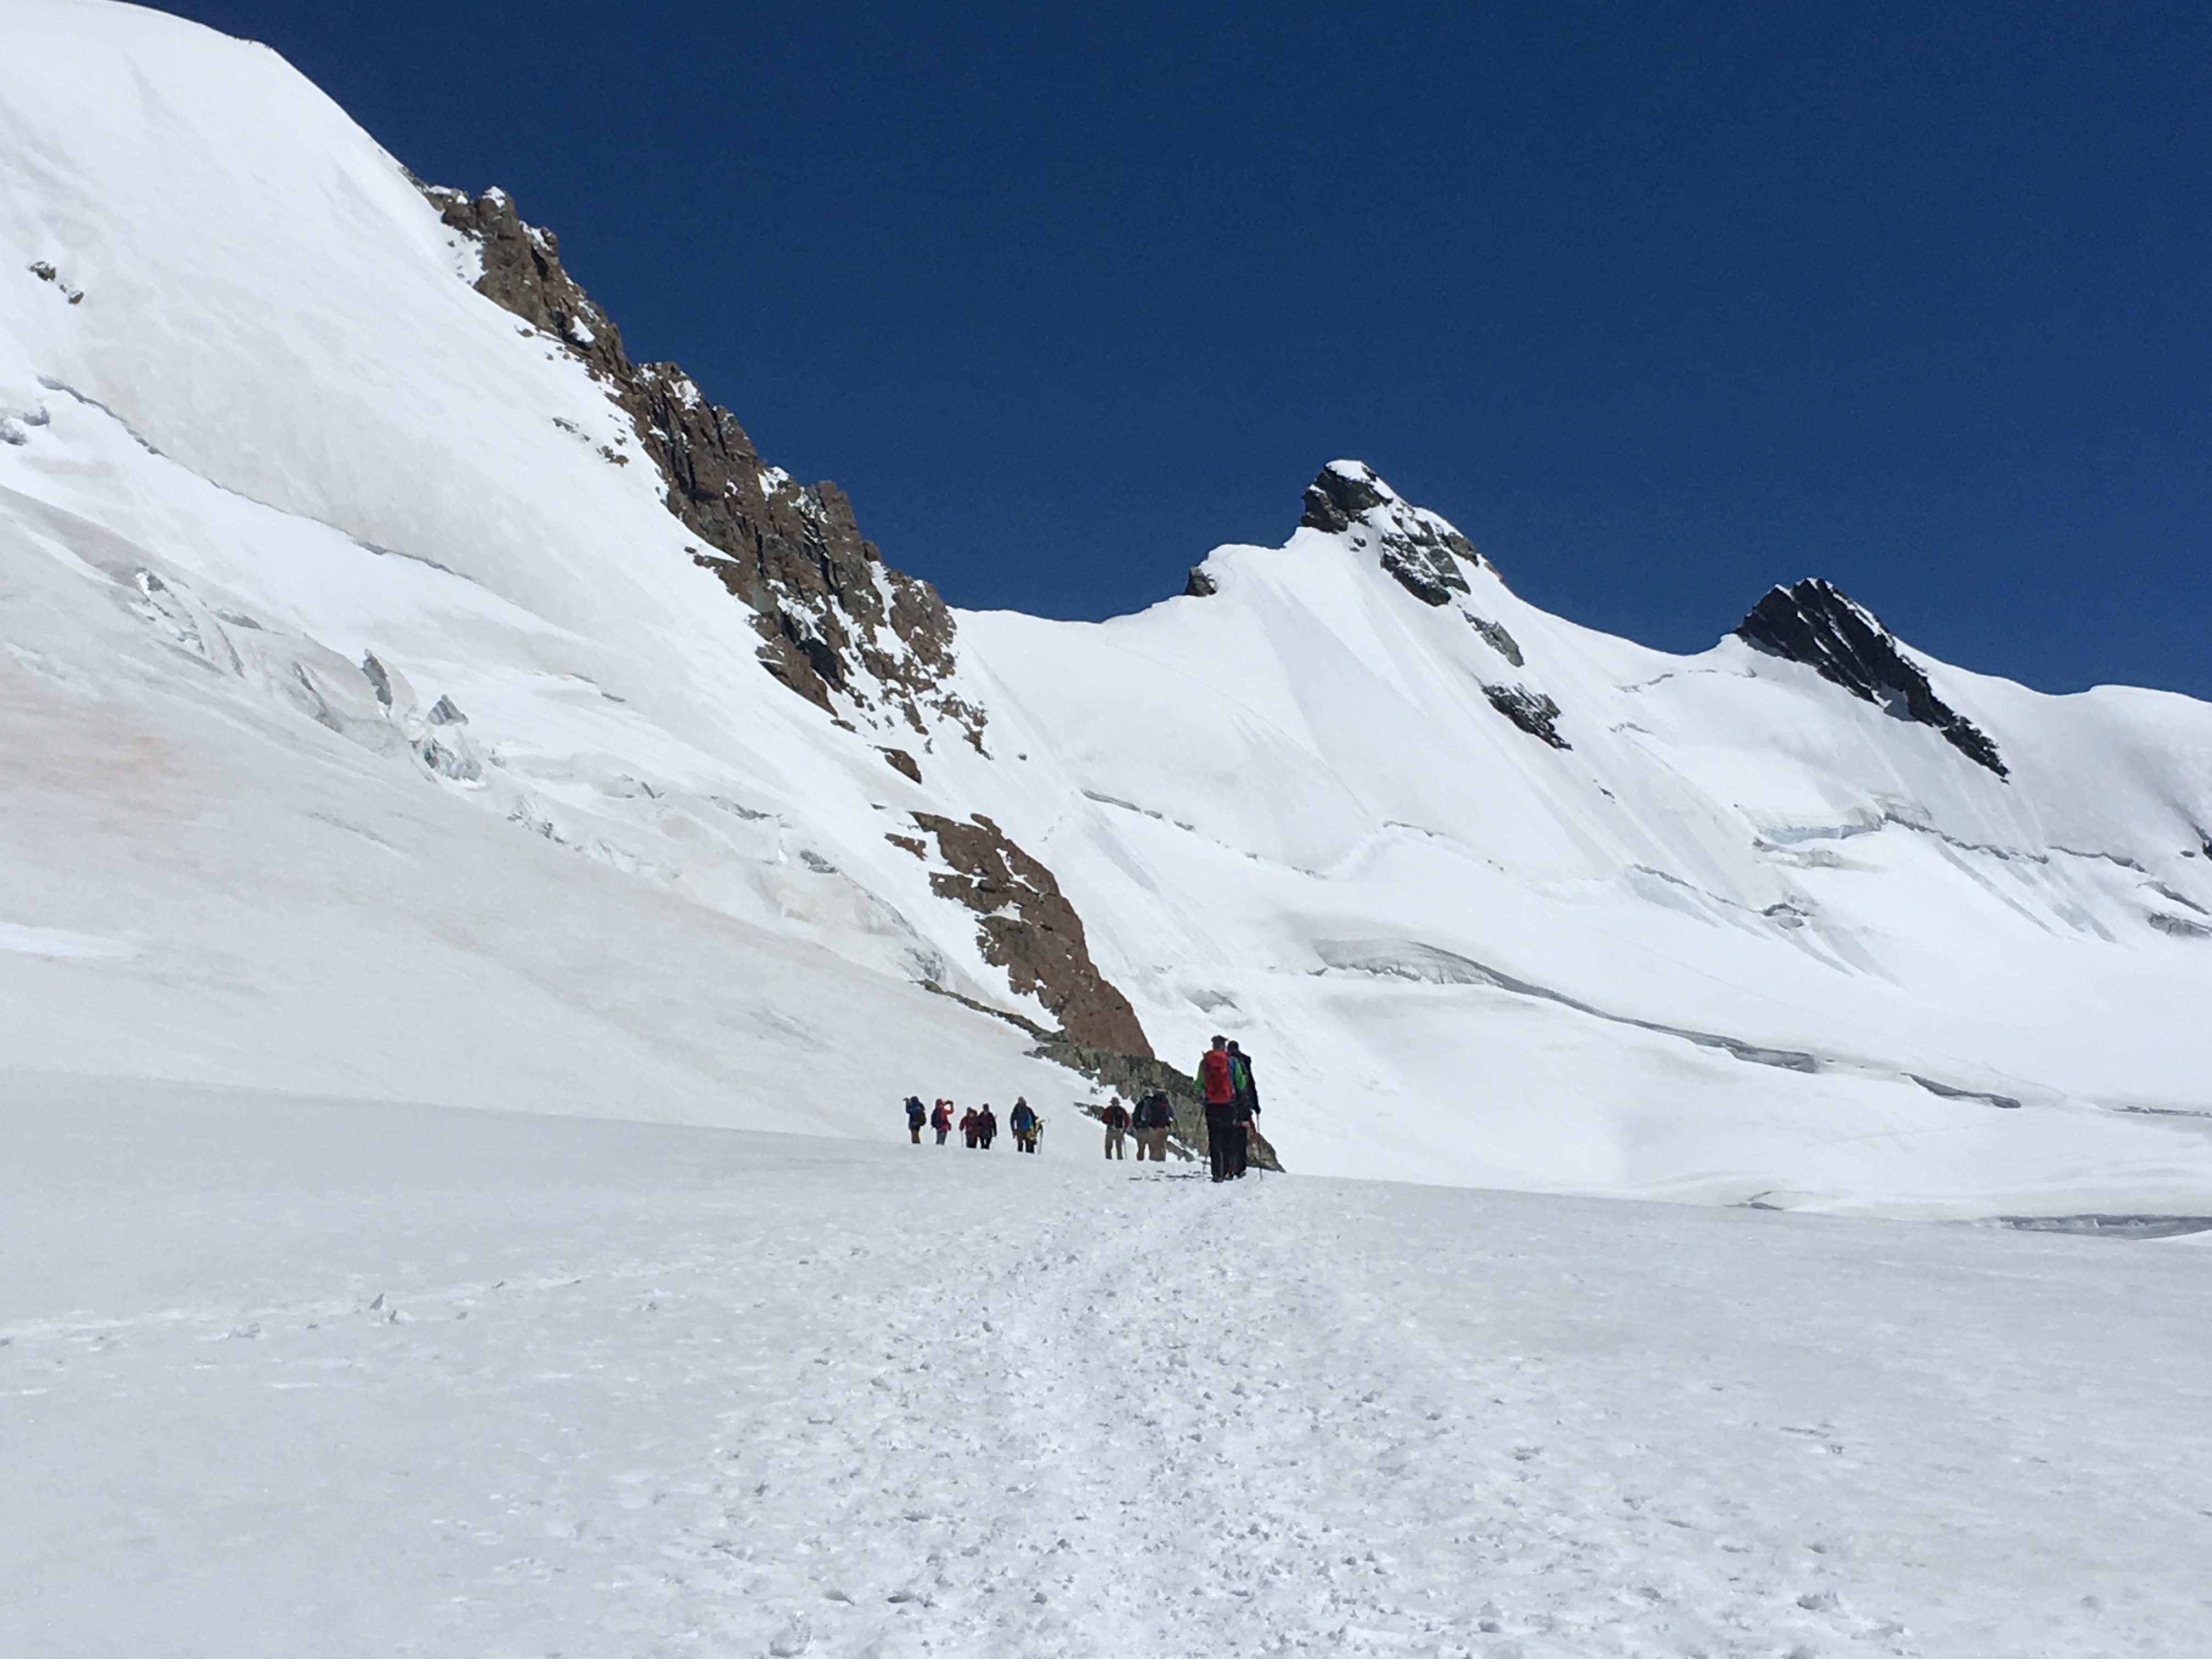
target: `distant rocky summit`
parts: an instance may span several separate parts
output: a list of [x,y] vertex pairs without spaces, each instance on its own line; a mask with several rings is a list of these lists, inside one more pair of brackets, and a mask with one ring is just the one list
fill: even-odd
[[1895,714],[1937,729],[1963,755],[2002,778],[2009,773],[1993,740],[1936,695],[1925,673],[1875,617],[1822,578],[1808,578],[1789,587],[1777,586],[1761,599],[1735,631],[1754,647],[1812,666],[1826,679]]

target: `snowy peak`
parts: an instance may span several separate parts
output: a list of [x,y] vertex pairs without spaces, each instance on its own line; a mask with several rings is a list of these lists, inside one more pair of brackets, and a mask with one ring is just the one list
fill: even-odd
[[1759,649],[1810,665],[1825,678],[1895,715],[1934,727],[1965,756],[2003,779],[2009,772],[1992,739],[1936,695],[1926,674],[1878,618],[1823,579],[1808,578],[1790,587],[1775,586],[1755,605],[1735,630],[1738,636]]
[[1356,548],[1375,547],[1382,568],[1425,604],[1438,607],[1470,590],[1460,562],[1484,568],[1485,562],[1467,538],[1438,515],[1409,504],[1364,464],[1352,459],[1331,462],[1306,489],[1301,527],[1342,536]]

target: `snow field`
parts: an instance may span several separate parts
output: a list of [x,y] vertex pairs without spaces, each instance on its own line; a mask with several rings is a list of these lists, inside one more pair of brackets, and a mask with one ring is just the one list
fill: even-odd
[[1185,1170],[881,1144],[9,1074],[0,1090],[0,1443],[13,1492],[0,1516],[0,1623],[25,1653],[129,1654],[1227,1656],[1245,1654],[2081,1656],[2197,1650],[2212,1601],[2212,1342],[2201,1319],[2212,1253],[2187,1241],[2160,1243],[1282,1177],[1217,1190]]

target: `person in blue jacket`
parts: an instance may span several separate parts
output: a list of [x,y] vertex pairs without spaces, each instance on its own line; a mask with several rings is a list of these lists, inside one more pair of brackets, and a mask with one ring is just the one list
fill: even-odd
[[1024,1098],[1018,1097],[1009,1119],[1009,1124],[1020,1150],[1033,1154],[1037,1149],[1039,1119]]

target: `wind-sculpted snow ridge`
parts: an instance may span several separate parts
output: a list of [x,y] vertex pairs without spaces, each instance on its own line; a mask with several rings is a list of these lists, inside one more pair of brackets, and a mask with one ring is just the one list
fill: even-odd
[[[1217,549],[1176,598],[1100,624],[957,611],[886,565],[835,485],[796,483],[679,369],[629,362],[618,329],[504,195],[425,188],[272,52],[155,13],[110,4],[0,0],[0,706],[9,940],[115,940],[113,952],[0,950],[0,1036],[18,1061],[248,1084],[869,1134],[895,1132],[906,1093],[1045,1106],[1048,1153],[1091,1150],[1083,1107],[1186,1073],[1216,1030],[1254,1054],[1268,1138],[1293,1170],[1943,1216],[2212,1214],[2212,1105],[2202,1009],[2212,994],[2212,708],[2121,687],[2055,698],[1929,660],[1825,584],[1802,584],[1771,638],[1676,657],[1579,628],[1522,601],[1463,532],[1349,459],[1285,495],[1285,542]],[[1481,966],[1471,977],[1346,966],[1338,945],[1379,939]]]

